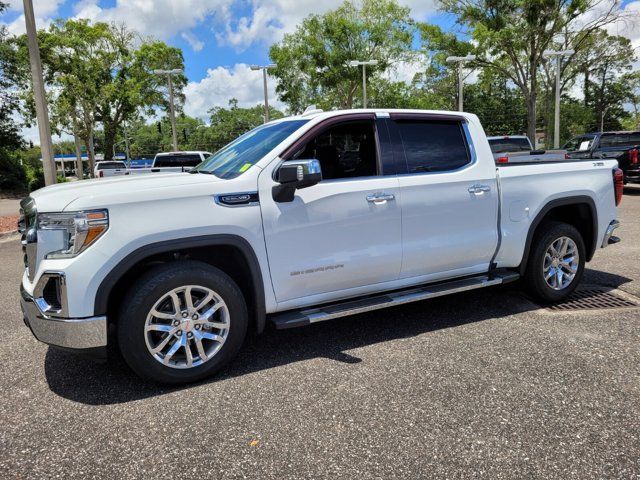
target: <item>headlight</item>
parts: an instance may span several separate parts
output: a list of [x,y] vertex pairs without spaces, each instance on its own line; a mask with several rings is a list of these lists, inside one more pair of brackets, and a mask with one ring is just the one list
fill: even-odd
[[45,258],[70,258],[76,256],[87,248],[92,244],[107,231],[109,224],[107,210],[92,210],[92,211],[60,213],[39,213],[37,219],[37,227],[39,231],[59,231],[62,235],[62,244],[59,249],[51,250],[45,254]]

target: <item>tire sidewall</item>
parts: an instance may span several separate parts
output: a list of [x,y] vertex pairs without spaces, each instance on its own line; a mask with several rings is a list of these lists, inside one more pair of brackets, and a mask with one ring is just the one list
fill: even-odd
[[[533,248],[528,265],[526,274],[528,282],[533,294],[540,300],[547,303],[553,303],[561,301],[570,295],[577,287],[580,282],[584,272],[585,264],[585,247],[583,239],[579,231],[572,225],[560,222],[550,222],[542,225],[540,233],[536,235]],[[551,243],[561,237],[567,237],[572,239],[577,246],[579,257],[578,269],[574,278],[570,284],[562,290],[555,290],[548,285],[544,278],[543,271],[543,265],[545,254]]]
[[[246,304],[240,290],[230,277],[220,270],[202,262],[184,261],[173,264],[165,264],[154,268],[136,282],[137,288],[124,298],[120,311],[118,321],[118,341],[121,353],[128,364],[139,376],[156,382],[174,384],[193,382],[204,378],[219,370],[233,358],[241,347],[246,335],[248,320]],[[144,327],[148,313],[158,300],[171,290],[186,285],[200,285],[211,289],[223,299],[229,311],[229,333],[223,345],[214,357],[199,366],[188,369],[178,369],[164,366],[152,356],[146,345]]]

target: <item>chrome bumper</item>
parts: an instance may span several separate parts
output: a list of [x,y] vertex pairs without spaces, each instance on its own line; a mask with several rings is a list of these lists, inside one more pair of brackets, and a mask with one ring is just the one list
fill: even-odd
[[617,237],[613,236],[614,231],[620,226],[620,222],[617,220],[612,220],[606,230],[601,247],[604,248],[610,244],[617,243],[621,240]]
[[35,298],[27,293],[21,284],[21,307],[23,312],[25,324],[30,328],[33,334],[39,341],[56,346],[73,349],[87,349],[103,347],[107,345],[107,321],[105,316],[82,318],[56,318],[44,313],[39,304],[43,303],[43,298]]

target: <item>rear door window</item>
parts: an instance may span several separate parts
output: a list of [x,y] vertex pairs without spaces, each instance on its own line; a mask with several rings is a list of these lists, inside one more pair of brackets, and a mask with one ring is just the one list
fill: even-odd
[[442,172],[455,170],[470,164],[471,158],[461,122],[453,120],[398,120],[396,122],[402,141],[408,173],[412,174],[430,172]]
[[633,132],[635,133],[614,134],[606,135],[602,135],[600,143],[602,147],[626,147],[631,146],[640,145],[640,132]]

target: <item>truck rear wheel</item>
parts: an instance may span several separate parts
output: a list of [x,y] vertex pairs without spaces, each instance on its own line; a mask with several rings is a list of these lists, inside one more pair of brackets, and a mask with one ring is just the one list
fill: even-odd
[[525,278],[531,293],[539,300],[546,303],[555,303],[563,300],[574,291],[582,278],[585,262],[585,249],[584,242],[580,233],[574,226],[566,223],[553,221],[541,225],[535,235],[528,261]]
[[230,277],[220,270],[205,263],[193,261],[181,261],[157,266],[141,277],[126,296],[121,306],[118,322],[118,341],[121,352],[129,366],[142,378],[166,384],[181,384],[200,380],[218,371],[236,355],[242,344],[247,331],[248,317],[245,300],[239,288]]

